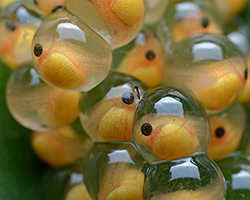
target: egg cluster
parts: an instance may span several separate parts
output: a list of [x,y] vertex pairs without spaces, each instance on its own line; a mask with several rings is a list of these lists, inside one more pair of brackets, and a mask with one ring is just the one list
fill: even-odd
[[248,81],[248,66],[250,51],[250,28],[246,25],[247,20],[238,16],[247,5],[249,1],[209,0],[21,0],[0,0],[0,59],[5,65],[13,70],[6,87],[6,100],[10,113],[21,125],[31,130],[31,144],[38,157],[52,167],[45,175],[44,200],[147,200],[199,200],[250,199],[249,179],[250,175],[250,147],[246,113],[245,109],[250,101],[250,81]]

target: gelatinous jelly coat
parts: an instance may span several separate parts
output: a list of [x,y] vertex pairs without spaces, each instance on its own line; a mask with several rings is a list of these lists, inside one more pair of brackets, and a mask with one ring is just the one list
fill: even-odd
[[[44,132],[32,132],[31,142],[33,149],[40,159],[51,166],[56,167],[62,166],[71,163],[76,160],[86,158],[92,145],[92,142],[80,127],[78,131],[74,124],[74,126],[66,126],[55,130]],[[81,126],[80,124],[77,126]]]
[[37,28],[37,25],[40,21],[31,16],[19,2],[15,2],[10,5],[1,12],[0,17],[0,58],[9,68],[14,69],[18,67],[24,63],[32,60],[31,53],[31,45],[33,37]]
[[38,14],[44,16],[46,16],[50,14],[54,11],[58,9],[59,8],[63,8],[65,5],[65,0],[22,0],[23,4],[30,10],[37,13]]
[[165,17],[164,19],[169,29],[170,38],[175,42],[178,42],[192,35],[199,33],[211,33],[215,34],[222,33],[221,27],[220,23],[216,14],[215,7],[211,1],[210,0],[206,1],[184,1],[170,2],[165,13]]
[[200,152],[206,152],[210,137],[210,128],[208,120],[202,107],[190,95],[168,88],[157,88],[146,93],[143,99],[138,104],[134,120],[133,135],[133,140],[146,160],[151,163],[161,160],[172,160],[188,156]]
[[244,88],[247,77],[245,75],[247,71],[246,61],[242,54],[236,46],[226,38],[210,34],[198,34],[188,38],[177,44],[173,45],[171,54],[173,54],[167,58],[170,58],[166,65],[164,81],[166,86],[171,86],[188,90],[194,93],[197,98],[203,103],[208,110],[220,110],[225,108],[232,104],[236,100],[243,90]]
[[222,112],[212,115],[209,116],[212,132],[210,144],[208,150],[208,156],[212,159],[216,160],[235,151],[236,151],[239,146],[245,126],[246,118],[246,114],[244,109],[239,103],[235,103],[227,109],[222,111]]
[[13,72],[8,81],[8,84],[6,90],[6,98],[8,107],[11,113],[16,120],[25,127],[35,131],[42,131],[60,127],[68,124],[75,120],[78,116],[78,102],[80,97],[80,93],[78,92],[65,91],[57,89],[49,85],[42,81],[34,69],[28,66],[19,69]]
[[113,199],[126,200],[126,199],[133,200],[143,200],[144,171],[146,170],[146,164],[140,154],[137,150],[132,143],[126,142],[120,143],[99,143],[95,144],[90,155],[83,172],[85,176],[84,182],[93,200],[109,200]]
[[32,47],[33,51],[32,55],[37,70],[43,79],[50,84],[61,89],[68,90],[81,90],[85,91],[89,90],[101,82],[108,74],[111,63],[111,50],[109,45],[93,31],[73,17],[65,11],[57,12],[46,18],[36,33],[32,43]]
[[137,80],[131,77],[121,73],[117,72],[111,72],[107,78],[101,83],[99,85],[88,92],[84,93],[81,97],[79,104],[80,117],[82,125],[89,136],[95,141],[126,141],[131,140],[131,136],[133,119],[136,106],[141,98],[144,92],[143,85]]
[[[163,51],[160,43],[158,39],[154,36],[153,32],[149,30],[144,33],[140,32],[135,40],[135,46],[128,52],[126,52],[125,56],[119,64],[115,63],[111,64],[116,68],[116,70],[133,76],[145,83],[150,87],[154,87],[162,83],[163,74],[164,60]],[[124,54],[123,48],[115,50],[114,56],[118,56],[118,54]]]
[[112,49],[120,47],[128,43],[138,34],[142,27],[144,22],[145,9],[145,5],[144,0],[87,0],[66,0],[66,9],[85,23],[90,27],[102,37],[111,45]]

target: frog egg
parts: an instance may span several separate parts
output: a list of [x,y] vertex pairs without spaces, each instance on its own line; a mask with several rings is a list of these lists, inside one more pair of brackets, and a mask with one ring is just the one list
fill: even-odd
[[31,144],[33,149],[38,157],[46,163],[53,167],[59,167],[64,165],[69,164],[77,160],[86,158],[91,148],[93,143],[86,134],[82,128],[80,123],[78,120],[68,125],[54,130],[43,132],[33,132],[31,138]]
[[31,46],[32,40],[38,25],[40,22],[39,18],[34,17],[28,13],[28,11],[24,8],[20,2],[14,2],[1,11],[0,16],[0,57],[1,61],[3,61],[5,65],[12,69],[15,69],[21,65],[27,62],[32,60],[31,53]]
[[63,8],[65,5],[65,0],[22,0],[23,3],[25,7],[33,12],[34,12],[44,17],[52,13],[58,9]]
[[113,59],[111,67],[118,71],[123,73],[128,74],[137,78],[144,83],[149,87],[154,87],[160,85],[162,82],[163,77],[164,61],[164,55],[163,48],[159,40],[152,30],[147,29],[140,32],[135,39],[128,44],[123,47],[117,49],[113,51]]
[[108,74],[111,63],[112,55],[110,46],[101,38],[96,33],[73,17],[66,11],[57,12],[49,16],[45,19],[36,33],[33,40],[32,45],[33,50],[32,55],[35,66],[40,76],[48,83],[60,89],[68,90],[87,91],[99,84]]
[[147,164],[133,144],[129,142],[120,142],[116,143],[96,143],[93,147],[83,171],[84,177],[84,183],[92,198],[93,199],[103,200],[112,199],[117,199],[142,200],[143,198],[144,174],[146,170]]
[[202,1],[187,1],[181,0],[183,1],[174,1],[170,2],[165,13],[164,19],[169,30],[169,36],[172,41],[178,42],[192,35],[199,33],[214,33],[212,34],[222,33],[221,25],[216,14],[216,8],[210,0]]
[[136,79],[134,78],[118,72],[110,72],[109,76],[102,82],[97,86],[91,90],[82,94],[79,103],[79,107],[80,119],[83,127],[87,133],[93,141],[126,141],[131,140],[131,136],[133,119],[135,110],[137,105],[139,101],[142,97],[144,93],[146,87]]
[[120,47],[128,43],[138,34],[142,27],[144,22],[145,9],[145,5],[144,0],[87,0],[66,0],[66,10],[67,10],[81,20],[102,37],[111,45],[112,49]]
[[237,47],[231,42],[228,39],[221,36],[209,34],[196,34],[172,46],[171,51],[171,55],[169,55],[165,70],[164,83],[165,85],[185,89],[190,91],[203,103],[207,110],[211,110],[215,111],[224,109],[231,105],[239,96],[244,88],[247,77],[247,67],[245,58]]
[[208,147],[211,133],[209,121],[207,115],[202,107],[193,96],[180,91],[168,88],[156,88],[147,92],[146,92],[143,98],[139,103],[137,107],[134,119],[133,134],[133,141],[136,145],[145,159],[150,163],[153,163],[162,160],[172,160],[188,156],[197,153],[205,153]]
[[234,103],[233,105],[228,108],[227,109],[215,114],[209,115],[209,118],[211,126],[212,132],[210,144],[208,150],[208,155],[211,159],[216,160],[231,153],[232,153],[238,149],[243,133],[245,126],[246,118],[246,114],[244,109],[242,105],[238,103]]
[[6,92],[6,99],[9,110],[14,118],[22,125],[25,127],[35,131],[42,131],[61,127],[66,125],[70,123],[75,120],[78,116],[78,103],[80,96],[80,92],[75,92],[60,90],[53,87],[49,85],[42,81],[34,69],[28,66],[18,69],[13,72],[8,81]]

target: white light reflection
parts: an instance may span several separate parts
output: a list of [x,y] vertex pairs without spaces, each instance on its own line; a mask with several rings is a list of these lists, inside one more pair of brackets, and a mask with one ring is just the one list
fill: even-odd
[[[176,165],[176,166],[171,167],[170,171],[172,175],[171,180],[175,180],[179,178],[192,178],[200,180],[200,174],[199,170],[197,166],[190,162],[190,158],[187,158],[185,163]],[[185,170],[182,169],[186,168],[185,169]]]
[[39,76],[34,69],[31,68],[30,70],[30,74],[31,78],[30,83],[31,86],[36,85],[41,83],[40,77]]
[[178,100],[171,97],[165,97],[160,100],[160,101],[155,104],[155,109],[157,110],[157,114],[163,113],[165,114],[169,114],[177,116],[184,117],[184,111],[182,103],[178,101]]
[[192,49],[192,53],[194,56],[194,62],[202,61],[206,60],[207,61],[211,60],[212,61],[222,61],[223,59],[223,52],[221,47],[216,44],[209,42],[203,42],[201,43],[195,44]]
[[135,164],[133,160],[131,158],[128,152],[126,151],[128,150],[117,150],[113,152],[108,154],[109,160],[108,164],[116,163],[119,162],[130,163],[134,165]]
[[185,3],[180,3],[175,6],[176,11],[175,18],[181,20],[186,18],[186,16],[197,18],[201,15],[200,10],[200,9],[196,4],[189,2],[183,2]]
[[232,175],[232,188],[235,189],[250,189],[250,172],[243,170],[242,170],[236,174]]
[[77,26],[73,24],[69,23],[62,23],[58,25],[57,30],[57,31],[59,34],[60,39],[64,40],[66,39],[70,39],[80,41],[86,43],[86,37],[84,32]]
[[83,182],[83,175],[81,174],[76,173],[72,173],[70,176],[70,185],[78,184]]

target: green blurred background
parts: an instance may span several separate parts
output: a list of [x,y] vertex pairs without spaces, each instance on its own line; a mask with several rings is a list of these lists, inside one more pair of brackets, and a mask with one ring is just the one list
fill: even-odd
[[30,131],[24,128],[15,121],[10,114],[7,108],[5,98],[5,89],[7,80],[10,73],[10,70],[5,67],[1,62],[0,65],[0,200],[38,200],[42,199],[42,193],[41,178],[44,171],[45,167],[38,159],[33,152],[30,145]]

